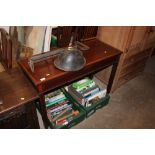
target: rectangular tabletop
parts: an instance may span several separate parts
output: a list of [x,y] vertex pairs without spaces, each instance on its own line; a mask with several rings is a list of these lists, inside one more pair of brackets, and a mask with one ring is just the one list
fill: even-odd
[[45,61],[40,62],[35,64],[34,67],[34,74],[31,70],[28,64],[28,59],[24,59],[19,61],[19,64],[28,77],[32,82],[35,87],[37,88],[38,92],[43,93],[51,89],[53,89],[70,82],[80,78],[81,77],[86,76],[102,69],[105,67],[114,63],[118,60],[118,55],[119,57],[121,53],[122,52],[106,44],[99,41],[99,40],[96,39],[94,40],[83,42],[91,48],[87,51],[83,51],[83,54],[86,60],[86,63],[84,68],[78,71],[70,72],[68,72],[62,71],[56,68],[53,63],[54,58],[51,58]]
[[7,111],[32,101],[38,98],[37,92],[34,88],[33,86],[29,81],[23,74],[19,68],[17,68],[9,71],[7,71],[0,73],[0,114]]

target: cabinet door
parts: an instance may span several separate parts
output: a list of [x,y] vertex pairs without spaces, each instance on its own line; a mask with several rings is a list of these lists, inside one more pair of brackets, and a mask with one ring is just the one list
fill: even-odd
[[[98,31],[97,38],[101,41],[110,45],[111,46],[112,46],[124,52],[125,49],[129,39],[131,33],[132,27],[130,26],[100,26],[98,29]],[[111,67],[109,67],[97,73],[95,76],[99,79],[106,84],[108,83],[109,78],[111,71]],[[120,65],[118,65],[118,69],[117,70],[116,75],[117,77],[118,71],[118,70],[120,67]],[[115,79],[113,84],[114,86],[115,81]],[[112,92],[113,90],[113,85],[112,87]],[[119,64],[121,64],[120,61]],[[116,77],[114,78],[116,79]]]
[[145,39],[147,35],[147,27],[145,26],[133,26],[132,29],[129,40],[126,47],[125,52],[126,50],[126,56],[128,57],[140,52],[141,51],[143,50],[143,45],[145,41]]
[[97,38],[101,41],[106,43],[122,51],[124,51],[125,48],[128,41],[129,35],[130,35],[131,27],[132,26],[100,26],[98,29],[98,31]]
[[[123,51],[124,52],[121,57],[119,63],[115,77],[112,88],[112,91],[116,89],[118,85],[118,79],[119,79],[121,74],[125,74],[125,70],[124,67],[125,60],[130,59],[132,55],[133,56],[141,52],[142,50],[143,45],[145,41],[145,37],[147,36],[147,27],[145,26],[137,26],[125,27],[121,26],[117,27],[113,26],[114,27],[109,26],[111,27],[99,27],[98,38],[102,41],[110,45]],[[108,78],[107,78],[110,71],[110,67],[108,70],[104,70],[96,75],[99,78],[106,83]],[[132,70],[134,65],[132,63],[129,68],[128,66],[128,72]],[[143,65],[145,63],[141,63],[143,67]],[[135,64],[137,61],[138,60],[135,60]],[[129,75],[130,79],[131,79],[131,75],[130,77]],[[140,66],[138,69],[141,68]],[[135,73],[137,70],[134,72]],[[130,73],[128,74],[130,75]],[[129,78],[128,79],[129,81]]]

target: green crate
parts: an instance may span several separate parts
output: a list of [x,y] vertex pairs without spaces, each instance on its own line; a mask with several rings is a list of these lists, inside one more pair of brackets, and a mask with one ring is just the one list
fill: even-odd
[[101,108],[108,104],[109,102],[110,97],[107,93],[107,95],[101,99],[100,98],[100,102],[99,100],[96,107],[96,110]]
[[97,110],[108,104],[110,96],[108,95],[107,95],[101,99],[97,102],[93,104],[93,105],[89,107],[85,107],[79,103],[77,101],[77,105],[78,103],[81,107],[82,108],[84,109],[86,113],[86,117],[88,117],[95,113],[96,111]]
[[86,115],[86,117],[88,117],[95,113],[96,111],[97,110],[108,104],[110,97],[111,96],[107,95],[106,96],[102,98],[91,106],[89,107],[85,107],[79,103],[65,90],[64,91],[71,97],[69,98],[73,98],[71,99],[75,101],[74,102],[78,105],[85,111]]
[[64,125],[56,125],[49,120],[50,128],[59,129],[67,129],[72,127],[79,123],[85,119],[86,115],[85,111],[80,107],[82,106],[77,105],[73,99],[62,89],[63,92],[70,102],[71,103],[74,110],[79,110],[79,114],[77,116],[73,117],[73,121],[72,119],[68,124]]

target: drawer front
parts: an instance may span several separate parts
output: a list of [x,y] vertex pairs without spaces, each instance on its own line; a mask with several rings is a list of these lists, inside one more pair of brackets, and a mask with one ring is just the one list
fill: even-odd
[[23,105],[12,110],[10,110],[10,111],[0,115],[0,129],[20,129],[35,128],[39,128],[39,126],[36,113],[34,104],[32,103],[30,103],[26,105]]
[[0,128],[3,129],[12,129],[23,128],[27,128],[27,124],[28,124],[26,117],[26,108],[25,106],[21,106],[17,108],[5,113],[4,114],[0,116]]
[[140,52],[131,56],[125,55],[124,64],[123,62],[123,67],[128,66],[126,65],[130,65],[139,61],[145,58],[146,57],[148,57],[150,55],[151,49],[147,49],[147,50]]
[[70,83],[80,79],[86,76],[91,75],[92,75],[105,68],[111,65],[112,65],[111,62],[116,63],[118,58],[119,58],[119,56],[117,57],[112,57],[99,62],[94,64],[95,63],[92,63],[89,65],[80,70],[80,72],[76,71],[74,72],[70,72],[66,74],[65,74],[62,76],[60,76],[51,80],[48,80],[43,83],[41,83],[41,84],[37,86],[38,91],[43,93],[59,87],[62,87]]
[[7,112],[1,114],[0,117],[0,121],[5,120],[3,119],[8,119],[15,116],[16,115],[24,113],[26,111],[26,107],[24,106],[20,106]]

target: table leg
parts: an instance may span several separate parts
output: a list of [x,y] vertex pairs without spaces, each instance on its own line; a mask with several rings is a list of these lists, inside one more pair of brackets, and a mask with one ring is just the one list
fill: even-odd
[[28,108],[32,110],[31,111],[32,116],[31,116],[33,120],[33,125],[34,129],[40,129],[37,115],[36,108],[34,103],[30,103],[30,105],[28,105],[32,108]]
[[40,99],[39,98],[40,102],[40,109],[42,117],[44,124],[45,128],[48,128],[48,121],[46,108],[45,103],[45,96],[46,95],[43,94],[39,95]]
[[109,94],[110,93],[113,82],[116,72],[119,61],[120,55],[117,59],[117,61],[113,64],[111,73],[109,79],[107,87],[107,94]]

